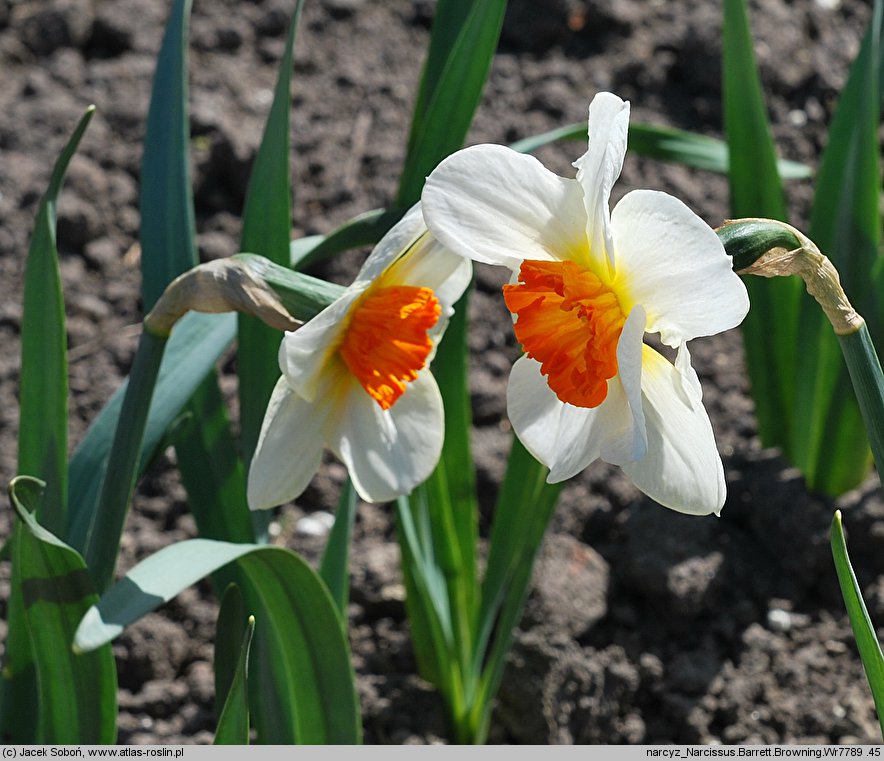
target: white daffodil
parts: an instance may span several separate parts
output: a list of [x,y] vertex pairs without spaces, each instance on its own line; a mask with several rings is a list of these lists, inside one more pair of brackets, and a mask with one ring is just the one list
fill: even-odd
[[[680,201],[664,193],[645,190],[630,192],[609,212],[609,193],[621,169],[627,143],[629,104],[609,93],[600,93],[589,106],[589,149],[576,163],[577,179],[566,179],[549,172],[534,158],[494,144],[469,147],[444,160],[427,180],[422,199],[425,220],[432,234],[450,250],[480,262],[509,266],[515,277],[504,289],[505,302],[515,318],[515,332],[526,353],[513,367],[508,388],[508,411],[514,429],[526,448],[550,470],[548,482],[558,482],[573,476],[599,458],[622,467],[638,488],[666,507],[692,514],[718,513],[725,501],[725,479],[699,384],[685,343],[689,340],[738,326],[748,310],[748,296],[715,232]],[[678,350],[674,364],[643,342],[644,333],[659,333],[663,343]]]
[[364,264],[352,285],[331,305],[301,328],[285,335],[278,354],[282,374],[269,403],[248,477],[248,499],[251,509],[269,508],[297,497],[304,491],[320,464],[323,448],[327,446],[345,463],[358,494],[367,501],[382,502],[406,494],[430,475],[440,456],[444,433],[442,398],[428,366],[455,304],[471,278],[471,263],[439,246],[425,228],[418,204],[379,243]]

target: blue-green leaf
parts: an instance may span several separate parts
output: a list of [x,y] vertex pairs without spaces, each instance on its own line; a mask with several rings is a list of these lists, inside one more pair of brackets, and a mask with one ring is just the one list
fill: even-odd
[[282,548],[194,539],[169,546],[138,564],[91,608],[80,623],[75,640],[77,647],[85,651],[101,646],[119,634],[126,625],[158,607],[201,578],[236,560],[246,609],[252,611],[259,623],[252,646],[250,702],[260,741],[269,743],[346,744],[360,741],[359,713],[347,643],[336,606],[318,575],[298,555]]
[[147,120],[142,165],[140,196],[141,227],[140,232],[144,309],[148,311],[173,279],[197,263],[195,244],[195,227],[188,152],[189,140],[189,123],[187,115],[187,42],[191,0],[175,0],[170,14],[158,59]]
[[84,614],[98,600],[82,557],[37,522],[32,514],[40,499],[43,483],[21,475],[10,483],[10,497],[22,526],[17,533],[14,560],[21,586],[24,617],[32,644],[39,696],[37,705],[28,707],[37,711],[37,742],[48,744],[88,744],[113,743],[116,736],[116,670],[110,646],[105,645],[84,656],[76,656],[71,649],[75,627]]
[[345,483],[339,501],[334,524],[330,533],[320,568],[320,574],[327,586],[336,604],[345,628],[347,623],[347,610],[349,595],[349,567],[350,547],[355,520],[357,501],[357,496],[352,483],[348,477]]
[[[777,171],[776,156],[754,54],[745,0],[725,0],[723,28],[723,86],[725,125],[729,154],[729,180],[732,217],[765,217],[786,221],[787,213],[781,181]],[[802,288],[797,279],[779,278],[770,279],[750,278],[746,281],[752,307],[743,325],[744,343],[760,435],[765,445],[782,447],[789,458],[793,456],[789,414],[793,405],[797,356],[796,336]]]
[[[841,96],[830,129],[828,142],[822,158],[811,215],[810,237],[831,260],[840,273],[842,285],[855,308],[867,318],[873,342],[884,342],[884,311],[881,306],[884,295],[884,272],[878,250],[881,240],[881,216],[879,208],[881,185],[878,134],[882,93],[881,70],[884,60],[881,37],[884,26],[884,3],[876,0],[869,29]],[[800,317],[801,345],[808,348],[799,354],[793,436],[797,450],[796,463],[804,472],[811,488],[837,495],[858,484],[868,471],[870,460],[868,446],[836,337],[814,302],[805,301]]]
[[96,109],[92,105],[86,111],[56,162],[49,186],[40,203],[29,248],[25,271],[21,344],[20,411],[18,472],[41,478],[46,482],[46,497],[42,502],[38,519],[50,530],[64,537],[67,530],[67,429],[68,419],[67,346],[64,307],[56,243],[56,209],[58,196],[69,164]]
[[[629,124],[628,149],[630,153],[694,168],[724,174],[729,172],[729,159],[727,142],[704,135],[666,126],[636,122]],[[579,122],[526,138],[511,144],[511,149],[530,154],[545,145],[561,140],[574,140],[586,143],[587,137],[587,122]],[[812,168],[804,164],[782,159],[775,164],[782,179],[806,179],[813,176]]]
[[[183,408],[235,335],[236,318],[233,314],[214,315],[191,313],[180,320],[167,343],[147,421],[138,468],[140,474],[172,423],[178,418]],[[70,465],[70,502],[72,506],[70,536],[71,545],[79,549],[84,548],[88,528],[97,503],[123,399],[128,382],[124,382],[91,425],[72,457]]]
[[841,511],[835,511],[831,529],[831,546],[839,582],[857,645],[873,697],[879,721],[884,732],[884,658],[849,558],[841,520]]
[[[291,79],[293,65],[294,43],[303,0],[297,0],[292,16],[284,55],[281,62],[272,106],[250,178],[243,215],[241,250],[261,255],[280,265],[289,265],[290,255],[292,191],[289,169],[290,143]],[[238,362],[241,444],[244,460],[248,465],[256,446],[267,404],[280,373],[277,356],[282,335],[253,316],[240,315],[238,329]]]
[[[418,200],[426,177],[442,159],[462,146],[481,96],[497,45],[507,0],[474,0],[467,14],[465,0],[441,0],[432,34],[441,36],[439,41],[431,42],[432,57],[428,60],[414,116],[396,204],[399,208],[408,208]],[[460,26],[455,37],[452,30]]]
[[242,641],[240,651],[231,685],[226,698],[219,721],[214,741],[215,745],[249,745],[248,665],[250,648],[255,627],[255,617],[250,615]]

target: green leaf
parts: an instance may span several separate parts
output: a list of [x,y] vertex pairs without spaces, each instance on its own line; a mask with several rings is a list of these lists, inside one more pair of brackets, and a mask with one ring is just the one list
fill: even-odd
[[433,361],[432,369],[444,401],[445,431],[441,465],[444,469],[444,491],[449,505],[453,534],[447,539],[456,543],[460,560],[459,574],[464,585],[463,594],[469,628],[474,628],[477,600],[476,546],[478,539],[478,519],[479,507],[476,495],[475,467],[471,452],[470,434],[472,427],[471,402],[468,379],[469,365],[468,330],[469,288],[458,301]]
[[56,209],[58,196],[69,164],[94,113],[95,107],[89,106],[56,162],[49,185],[40,202],[25,268],[21,343],[20,412],[18,472],[41,478],[47,483],[47,490],[38,518],[50,530],[64,536],[67,528],[67,425],[68,421],[67,348],[64,307],[56,243]]
[[[285,51],[282,59],[270,113],[250,177],[243,215],[241,250],[261,255],[280,265],[289,265],[290,255],[292,191],[289,171],[290,139],[291,83],[295,35],[304,0],[297,0],[291,20]],[[246,465],[250,462],[257,443],[265,411],[273,388],[279,376],[278,352],[281,339],[280,332],[269,327],[255,317],[238,315],[238,357],[237,366],[241,429],[241,445]]]
[[173,279],[197,263],[194,215],[188,152],[189,140],[189,123],[187,113],[187,42],[191,0],[175,0],[169,18],[157,62],[145,132],[140,194],[141,227],[140,232],[144,311],[148,311]]
[[490,540],[486,574],[483,582],[475,667],[482,674],[480,689],[474,701],[470,729],[477,741],[483,741],[487,734],[492,702],[499,688],[514,629],[518,624],[529,589],[534,561],[556,506],[563,484],[546,484],[548,470],[534,459],[514,436],[506,472],[498,498]]
[[255,626],[255,616],[250,616],[248,621],[234,675],[218,725],[214,741],[215,745],[249,745],[248,661],[250,648]]
[[[137,473],[141,473],[164,438],[165,431],[179,416],[190,398],[233,339],[237,320],[233,314],[213,315],[189,313],[180,320],[167,343],[148,414]],[[71,545],[82,551],[107,467],[108,458],[128,381],[125,381],[95,419],[72,457],[70,465],[70,502],[72,506],[70,536]]]
[[831,529],[831,545],[838,578],[845,604],[868,681],[874,700],[879,721],[884,733],[884,658],[850,561],[842,526],[840,511],[835,511]]
[[188,504],[196,522],[200,537],[237,542],[252,542],[255,538],[246,499],[246,472],[231,435],[229,417],[214,374],[210,373],[193,396],[187,406],[189,414],[179,429],[175,438],[176,452],[183,483],[188,495]]
[[214,645],[213,664],[215,679],[215,704],[216,718],[220,716],[234,680],[240,652],[247,627],[247,615],[244,599],[239,586],[235,583],[230,583],[222,596],[216,628],[216,636]]
[[448,596],[443,572],[436,560],[429,508],[424,491],[419,489],[410,497],[400,497],[396,503],[396,529],[402,560],[401,565],[407,593],[406,605],[415,653],[421,675],[436,686],[446,700],[458,694],[454,637]]
[[[67,348],[64,308],[56,242],[56,211],[57,201],[67,168],[94,113],[94,106],[89,106],[56,162],[49,185],[39,205],[25,268],[21,346],[20,419],[18,449],[18,469],[20,473],[41,477],[46,483],[46,498],[39,502],[39,518],[48,528],[62,536],[67,536],[68,505],[67,426],[68,421]],[[25,625],[18,565],[13,564],[8,615],[9,628],[5,645],[4,677],[0,683],[0,735],[4,741],[33,742],[36,717],[32,708],[38,696],[32,649]],[[14,546],[19,527],[14,525],[5,550]]]
[[397,506],[397,530],[403,558],[402,566],[407,593],[406,603],[417,660],[423,676],[438,686],[455,726],[465,713],[465,679],[473,659],[473,638],[478,608],[478,586],[476,557],[478,506],[475,494],[475,473],[470,451],[470,399],[467,384],[467,346],[466,342],[468,299],[466,294],[457,304],[433,363],[433,370],[445,403],[445,439],[441,460],[430,478],[407,499],[400,500]]
[[98,503],[86,531],[83,555],[97,588],[103,592],[112,579],[126,516],[138,473],[138,462],[152,396],[167,341],[166,337],[158,337],[145,330],[141,336],[109,454]]
[[18,543],[17,535],[24,530],[19,521],[13,521],[12,531],[8,543],[11,558],[10,590],[6,618],[8,625],[0,679],[0,743],[34,743],[37,739],[37,715],[33,708],[38,702],[38,686],[32,641],[26,624],[21,580],[22,574],[20,566],[15,560],[15,548]]
[[[787,221],[787,211],[753,48],[745,0],[725,0],[723,28],[723,85],[725,126],[730,159],[729,178],[732,217],[764,217]],[[752,307],[743,325],[744,343],[760,435],[765,445],[782,447],[788,457],[794,457],[788,413],[793,407],[797,353],[796,338],[802,286],[795,278],[751,279],[746,281]]]
[[327,586],[340,614],[342,623],[346,626],[349,591],[349,557],[357,503],[357,495],[349,477],[345,483],[339,501],[335,519],[320,566],[320,575]]
[[[884,276],[878,251],[881,240],[880,189],[881,185],[878,134],[882,92],[881,68],[884,63],[881,36],[884,23],[884,3],[876,1],[869,30],[851,70],[834,116],[819,172],[811,218],[810,237],[838,268],[843,286],[854,307],[867,318],[873,342],[880,343],[884,338],[881,303],[884,292]],[[809,487],[835,495],[856,486],[868,472],[869,455],[858,409],[834,334],[814,303],[805,303],[800,318],[802,345],[808,347],[799,357],[794,418],[797,465],[805,472]]]
[[[191,0],[176,0],[171,11],[157,63],[146,128],[140,197],[141,219],[140,234],[144,309],[148,311],[173,279],[197,264],[193,199],[189,167],[189,122],[187,102],[187,43]],[[225,415],[215,373],[211,373],[196,389],[190,407],[191,423],[175,443],[181,469],[186,470],[193,463],[207,463],[215,454],[203,446],[212,441],[228,455],[235,448],[231,434],[217,424]],[[235,479],[242,467],[232,469],[230,480],[225,475],[221,481],[203,482],[197,491],[188,490],[189,504],[205,523],[211,523],[213,531],[219,526],[240,527],[247,514],[241,486]],[[200,467],[197,473],[184,474],[185,483],[191,485],[214,472]],[[233,513],[213,521],[205,516],[210,509]],[[220,503],[206,508],[206,498],[210,494],[221,499]],[[233,540],[244,538],[239,527],[237,533],[223,538]],[[201,430],[205,422],[209,430]]]
[[340,252],[363,246],[375,245],[393,225],[401,219],[405,212],[397,209],[390,210],[376,209],[361,214],[345,223],[326,236],[312,236],[292,241],[290,249],[290,266],[299,270],[303,270]]
[[29,707],[38,712],[37,742],[45,744],[87,744],[114,743],[116,736],[116,670],[110,646],[106,645],[85,656],[75,656],[70,646],[77,623],[97,598],[84,562],[76,552],[36,522],[32,514],[40,498],[43,482],[21,475],[10,483],[10,497],[23,528],[17,532],[14,560],[20,575],[24,617],[32,642],[39,697],[37,705]]
[[[705,135],[659,125],[634,122],[629,124],[628,152],[650,158],[675,163],[694,168],[724,174],[729,173],[728,143]],[[561,140],[575,140],[583,142],[587,140],[587,122],[578,122],[520,140],[510,145],[513,150],[529,154],[543,146]],[[812,177],[813,171],[806,165],[795,161],[779,160],[777,166],[780,177],[784,179],[804,179]]]
[[140,563],[115,584],[83,618],[75,636],[76,646],[85,652],[109,642],[129,624],[207,575],[236,560],[246,607],[262,622],[253,641],[250,702],[260,741],[273,744],[305,743],[314,744],[358,742],[360,736],[358,706],[348,648],[335,605],[318,575],[299,556],[283,548],[195,539],[168,546]]
[[396,206],[406,209],[418,201],[426,177],[442,159],[462,146],[481,96],[498,40],[506,6],[506,0],[473,1],[467,14],[465,0],[441,0],[438,4],[437,19],[433,26],[429,58],[425,69],[412,123],[405,163],[400,183]]

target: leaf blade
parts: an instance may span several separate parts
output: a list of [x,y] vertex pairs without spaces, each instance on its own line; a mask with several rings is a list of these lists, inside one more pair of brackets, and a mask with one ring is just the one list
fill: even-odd
[[879,721],[884,733],[884,658],[850,561],[843,530],[840,511],[836,511],[832,523],[830,541],[838,578],[845,604],[867,678],[874,700]]
[[[881,215],[878,207],[881,182],[877,133],[880,117],[884,55],[881,37],[884,26],[884,3],[876,0],[870,25],[860,51],[851,69],[830,127],[829,139],[823,154],[811,214],[810,236],[840,272],[842,285],[855,307],[867,317],[873,342],[884,341],[881,304],[884,282],[878,251],[881,241]],[[800,319],[803,341],[814,349],[800,355],[794,437],[799,446],[797,463],[805,473],[810,487],[836,496],[858,484],[867,473],[870,459],[859,411],[837,341],[815,303],[804,301]]]
[[[776,156],[754,52],[745,0],[725,0],[723,12],[723,83],[725,126],[729,156],[729,182],[732,217],[764,217],[786,221],[787,213],[782,186],[777,170]],[[794,279],[776,278],[771,280],[748,279],[746,283],[752,307],[742,326],[747,362],[759,431],[765,446],[781,446],[788,457],[795,457],[789,420],[782,412],[793,408],[797,354],[795,337],[798,331],[798,316],[802,287]]]
[[234,561],[246,606],[263,624],[256,633],[253,646],[250,700],[260,740],[274,744],[303,743],[355,743],[360,741],[359,715],[349,651],[336,607],[322,581],[307,563],[288,549],[250,544],[238,544],[205,539],[192,539],[166,547],[135,566],[92,606],[80,622],[74,644],[84,652],[103,645],[121,633],[124,627],[178,594],[181,590]]
[[[289,170],[291,89],[295,36],[304,0],[297,0],[292,16],[269,115],[250,177],[243,214],[243,225],[240,250],[264,256],[276,264],[288,265],[290,256],[292,189]],[[265,411],[273,388],[280,374],[277,357],[281,334],[252,316],[240,315],[238,319],[238,363],[241,444],[244,462],[248,465],[256,447]]]
[[140,192],[142,289],[145,313],[149,310],[173,279],[197,263],[195,241],[195,224],[188,152],[189,140],[189,125],[187,112],[187,39],[192,0],[174,0],[157,60],[145,135]]
[[52,531],[64,536],[67,530],[68,469],[67,465],[68,385],[67,346],[64,305],[56,242],[56,205],[66,171],[95,111],[95,106],[89,106],[56,161],[49,185],[40,203],[26,261],[21,337],[20,412],[22,423],[19,428],[18,453],[18,472],[43,479],[47,483],[45,499],[41,503],[39,520]]
[[[506,0],[486,0],[472,3],[469,13],[465,15],[463,2],[445,15],[451,21],[464,19],[455,38],[450,32],[451,24],[444,30],[437,31],[437,24],[433,28],[433,35],[442,34],[445,40],[437,45],[439,60],[433,58],[433,68],[426,68],[421,88],[423,97],[419,99],[418,106],[426,102],[424,113],[415,112],[396,203],[397,207],[408,208],[418,201],[425,178],[443,158],[462,146],[481,96],[498,40],[506,7]],[[438,69],[438,79],[433,83],[430,79]],[[448,48],[443,56],[443,45]],[[440,66],[442,57],[446,62]]]
[[38,742],[52,744],[87,744],[114,743],[116,736],[116,671],[112,651],[107,645],[83,657],[75,656],[71,650],[74,628],[84,613],[97,599],[85,564],[78,554],[37,522],[26,504],[36,505],[34,484],[43,485],[34,479],[18,476],[10,485],[10,496],[21,524],[17,534],[13,560],[20,574],[24,616],[33,647],[38,689]]
[[255,627],[255,617],[250,616],[242,639],[242,643],[231,685],[220,716],[213,745],[249,745],[248,665],[250,649]]

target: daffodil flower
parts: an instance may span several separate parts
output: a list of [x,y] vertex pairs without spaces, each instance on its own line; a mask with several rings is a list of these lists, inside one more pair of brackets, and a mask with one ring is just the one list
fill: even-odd
[[249,472],[248,499],[251,509],[269,508],[301,495],[320,465],[322,450],[327,446],[345,464],[358,494],[367,501],[381,502],[406,494],[429,476],[439,460],[444,434],[442,398],[428,366],[456,302],[471,278],[471,263],[441,247],[428,233],[417,205],[382,239],[366,261],[352,284],[335,302],[298,330],[286,333],[278,353],[282,376],[273,390]]
[[[715,334],[740,324],[748,309],[748,296],[715,232],[681,202],[666,193],[643,190],[629,192],[610,212],[609,195],[622,167],[627,143],[629,104],[609,93],[600,93],[589,106],[589,149],[576,163],[577,179],[557,177],[533,158],[500,146],[482,145],[465,149],[444,160],[427,180],[422,199],[425,220],[433,235],[450,250],[480,262],[504,265],[513,270],[513,281],[504,287],[504,299],[515,320],[515,332],[526,354],[512,368],[508,389],[508,413],[515,431],[528,450],[549,469],[548,482],[560,482],[578,473],[598,458],[621,467],[641,491],[667,507],[691,514],[719,513],[727,494],[722,465],[686,342],[695,337]],[[645,333],[659,333],[662,343],[677,350],[674,363],[643,342]]]

